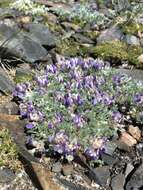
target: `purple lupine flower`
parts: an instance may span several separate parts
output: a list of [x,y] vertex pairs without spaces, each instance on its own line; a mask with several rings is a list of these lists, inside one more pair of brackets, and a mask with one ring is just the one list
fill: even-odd
[[77,94],[74,99],[75,103],[75,104],[80,105],[84,104],[83,103],[83,101],[80,95],[78,94]]
[[114,84],[118,86],[119,85],[122,83],[122,79],[124,78],[124,75],[114,75],[112,78]]
[[86,156],[92,160],[95,160],[99,158],[99,150],[95,150],[92,148],[87,148],[84,153],[85,153]]
[[82,87],[82,83],[79,81],[78,80],[75,84],[75,86],[77,89],[81,89]]
[[83,121],[82,117],[78,114],[77,114],[73,117],[73,121],[75,125],[79,128],[82,127],[83,123]]
[[40,77],[36,77],[36,79],[35,79],[39,86],[39,87],[43,87],[47,86],[48,82],[48,78],[46,77],[42,78]]
[[53,64],[51,65],[47,65],[46,68],[46,72],[49,73],[55,74],[57,71],[57,66]]
[[105,137],[96,137],[92,138],[92,139],[90,143],[92,147],[96,150],[99,149],[101,153],[102,152],[105,150],[105,146],[107,141],[107,138]]
[[143,93],[139,93],[135,94],[135,96],[133,98],[135,103],[139,104],[143,104]]
[[57,123],[61,123],[63,121],[63,117],[61,113],[57,113],[55,114],[56,122]]
[[111,105],[112,104],[114,100],[113,95],[111,98],[107,93],[103,92],[105,93],[102,93],[102,99],[103,97],[102,103],[106,105]]
[[48,123],[48,129],[53,129],[53,127],[54,127],[52,123]]
[[29,124],[26,124],[25,128],[28,129],[32,129],[36,126],[32,123],[27,123]]
[[20,109],[20,114],[22,117],[26,117],[28,112],[27,107],[28,106],[24,103],[20,103],[19,107]]
[[27,87],[25,84],[17,84],[12,94],[14,97],[19,97],[17,98],[23,99],[24,98],[26,93]]
[[112,111],[112,120],[117,123],[120,123],[121,122],[123,118],[122,114],[118,111],[114,111],[113,113]]
[[56,144],[66,144],[66,143],[68,140],[68,136],[66,135],[64,131],[60,131],[58,132],[57,132],[55,136],[54,141]]
[[34,110],[34,106],[32,102],[28,102],[27,104],[27,108],[28,112],[30,112]]
[[43,121],[44,116],[40,111],[34,110],[31,112],[30,112],[28,116],[29,116],[30,121],[37,121],[35,122],[39,121]]
[[59,153],[60,154],[66,153],[65,152],[65,145],[61,144],[57,144],[53,146],[54,151]]
[[104,62],[102,61],[103,60],[97,59],[93,61],[91,61],[92,67],[96,70],[101,70],[104,66]]
[[92,99],[92,104],[95,105],[98,103],[98,100],[95,98]]
[[68,93],[68,95],[67,93],[64,97],[64,105],[68,107],[72,105],[73,104],[73,100],[71,96],[72,95]]

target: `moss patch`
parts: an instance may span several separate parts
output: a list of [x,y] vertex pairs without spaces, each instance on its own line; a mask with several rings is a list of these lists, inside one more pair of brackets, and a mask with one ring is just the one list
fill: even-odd
[[29,74],[25,75],[27,74],[24,74],[16,76],[14,80],[16,84],[17,83],[21,83],[25,82],[30,81],[33,79],[33,74]]
[[139,55],[143,53],[143,49],[141,47],[133,46],[127,46],[127,44],[119,41],[113,41],[109,42],[103,43],[99,45],[98,45],[94,48],[92,48],[91,53],[94,57],[99,57],[105,60],[112,61],[110,62],[117,63],[121,63],[123,61],[127,61],[131,64],[133,64],[139,67],[141,66],[138,61],[137,58]]
[[9,7],[10,3],[14,2],[14,0],[2,0],[0,3],[0,7],[3,8]]
[[84,46],[80,44],[77,41],[76,43],[73,39],[67,38],[69,39],[64,39],[59,41],[55,50],[56,52],[65,56],[70,57],[80,56],[84,57],[88,56],[89,48],[89,47]]
[[10,135],[10,134],[7,129],[2,129],[0,132],[0,166],[5,166],[10,168],[14,170],[20,169],[21,167],[20,162],[18,160],[18,152],[17,148],[12,139]]
[[129,23],[131,24],[124,25],[124,24],[121,26],[122,30],[125,34],[136,35],[139,33],[137,32],[143,32],[143,25],[141,24],[133,23]]

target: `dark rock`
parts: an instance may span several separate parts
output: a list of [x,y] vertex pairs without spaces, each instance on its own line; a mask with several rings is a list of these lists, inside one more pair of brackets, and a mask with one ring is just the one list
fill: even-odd
[[135,190],[133,189],[138,190],[139,190],[143,189],[143,164],[141,164],[132,175],[128,181],[125,187],[126,187],[126,190]]
[[1,68],[0,71],[0,91],[5,94],[11,93],[12,92],[14,88],[14,84],[7,74],[8,73],[5,73]]
[[49,48],[55,47],[56,43],[54,35],[51,33],[48,27],[42,24],[38,24],[30,23],[32,24],[28,24],[27,27],[29,31],[28,36],[33,40],[36,42],[37,42],[42,45]]
[[113,155],[114,152],[117,147],[116,143],[110,142],[110,141],[106,143],[105,153],[111,155]]
[[140,45],[140,41],[139,40],[136,36],[132,35],[126,35],[125,40],[127,44],[131,45],[135,45],[139,46]]
[[102,32],[101,33],[97,39],[97,43],[99,44],[105,42],[115,40],[122,40],[124,35],[123,34],[119,27],[115,25],[115,26],[110,27],[112,28],[107,29]]
[[[108,182],[109,184],[110,176],[110,167],[108,166],[103,166],[101,167],[96,168],[93,170],[94,174],[93,172],[91,176],[90,175],[91,173],[89,173],[89,177],[96,181],[96,183],[97,183],[102,186],[106,186],[107,184]],[[95,179],[94,177],[95,175]]]
[[113,165],[116,161],[117,163],[117,159],[107,154],[103,153],[101,156],[103,162],[108,165]]
[[53,164],[52,168],[52,172],[59,173],[61,172],[62,168],[62,166],[60,162],[57,162]]
[[38,60],[39,60],[47,54],[47,51],[38,43],[32,40],[27,36],[23,33],[13,28],[6,26],[8,25],[2,24],[0,26],[0,36],[1,34],[0,43],[1,45],[3,50],[2,52],[2,56],[4,57],[13,56],[18,57],[28,62],[32,62],[32,63]]
[[12,171],[13,170],[11,170],[7,168],[2,168],[4,169],[0,169],[0,183],[6,183],[10,182],[14,180],[16,176],[15,175]]
[[19,111],[18,106],[15,102],[9,102],[7,103],[6,103],[0,106],[0,113],[8,114],[9,115],[17,115],[18,113],[18,109]]
[[119,141],[116,142],[118,149],[128,152],[130,152],[131,149],[126,143]]
[[89,38],[79,33],[75,33],[77,34],[73,34],[72,37],[78,42],[84,44],[84,43],[87,44],[94,44],[94,42]]
[[62,168],[63,175],[68,176],[66,175],[71,175],[73,172],[73,165],[72,165],[66,164],[68,165],[64,165]]
[[113,178],[112,177],[111,186],[112,190],[124,190],[124,188],[125,178],[123,174],[118,174],[118,175]]

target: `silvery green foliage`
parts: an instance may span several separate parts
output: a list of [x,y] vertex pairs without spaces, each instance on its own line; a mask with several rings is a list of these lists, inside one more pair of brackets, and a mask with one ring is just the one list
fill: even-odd
[[50,151],[64,156],[70,160],[76,155],[83,154],[91,160],[97,160],[104,151],[107,140],[113,135],[117,129],[120,130],[125,127],[127,123],[133,124],[136,123],[143,124],[143,86],[138,82],[120,73],[119,73],[108,64],[99,59],[94,60],[90,58],[86,59],[77,58],[67,59],[60,59],[56,64],[47,65],[45,69],[35,76],[33,80],[29,83],[17,84],[13,93],[14,97],[19,98],[19,103],[20,113],[23,118],[27,118],[27,122],[25,129],[29,138],[28,142],[31,146],[34,140],[45,143],[45,149],[37,150],[44,154]]
[[112,0],[112,4],[113,4],[116,11],[128,10],[126,9],[130,8],[130,5],[129,0]]
[[44,12],[48,11],[48,8],[44,6],[46,5],[39,5],[39,4],[34,2],[31,0],[17,0],[13,3],[11,3],[10,7],[13,8],[15,8],[19,10],[20,11],[26,12],[24,13],[27,14],[33,14],[31,15],[41,14],[46,13]]
[[84,4],[79,4],[75,6],[70,10],[65,10],[61,8],[55,9],[54,11],[62,18],[66,18],[71,21],[74,20],[87,24],[85,23],[91,23],[95,22],[98,25],[102,25],[109,20],[108,19],[108,18],[103,15],[105,14],[101,13],[100,13],[92,8],[93,7],[86,3]]

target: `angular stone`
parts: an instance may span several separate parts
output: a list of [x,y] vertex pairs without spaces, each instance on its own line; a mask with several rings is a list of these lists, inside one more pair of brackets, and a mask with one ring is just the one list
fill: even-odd
[[[128,75],[130,77],[133,79],[137,80],[143,83],[143,70],[137,69],[132,69],[134,70],[128,69],[118,69],[119,73]],[[142,62],[143,60],[143,55],[142,57]]]
[[108,166],[104,166],[100,167],[96,168],[95,167],[94,172],[98,180],[99,185],[104,186],[106,186],[108,182],[110,179],[110,167]]
[[69,164],[65,165],[62,167],[62,169],[63,175],[67,176],[72,174],[73,172],[73,165]]
[[120,137],[119,141],[124,143],[128,146],[131,147],[136,144],[137,144],[137,140],[132,137],[131,135],[126,132],[122,132],[121,136]]
[[125,188],[127,189],[125,190],[130,190],[134,189],[137,190],[141,190],[143,187],[143,164],[141,164],[132,175],[130,179],[127,183]]
[[14,115],[18,114],[18,105],[14,102],[9,102],[7,103],[6,103],[2,105],[0,105],[0,113],[2,113],[10,115]]
[[7,74],[4,70],[0,69],[0,91],[5,94],[12,93],[12,92],[14,88],[14,84]]
[[143,54],[142,54],[138,57],[138,61],[141,63],[143,63]]
[[42,45],[49,48],[55,47],[56,43],[54,35],[51,33],[48,27],[42,24],[38,24],[30,23],[32,24],[28,24],[27,27],[29,31],[28,34],[32,40],[35,40],[33,41],[37,42]]
[[126,167],[125,174],[125,179],[127,177],[134,168],[134,166],[130,163],[128,163]]
[[7,168],[2,168],[4,169],[0,169],[0,183],[6,183],[10,182],[14,180],[16,176],[15,175],[12,171],[13,170],[11,170]]
[[141,137],[141,132],[139,128],[137,127],[133,127],[135,126],[130,125],[128,129],[128,133],[132,135],[136,140],[139,140]]
[[94,44],[94,42],[89,38],[79,33],[75,33],[77,34],[73,34],[72,37],[77,41],[80,43],[85,44]]
[[30,39],[28,35],[27,37],[26,34],[8,26],[4,24],[0,24],[0,43],[3,49],[3,53],[2,56],[5,57],[12,56],[17,57],[31,63],[32,61],[32,63],[36,61],[41,59],[42,57],[46,56],[47,52],[39,43]]
[[136,36],[132,35],[126,35],[125,40],[127,44],[131,45],[135,45],[139,46],[140,45],[140,41],[139,40]]
[[123,37],[124,36],[122,32],[119,28],[119,27],[115,25],[111,27],[112,28],[107,29],[102,32],[101,33],[97,39],[97,43],[99,44],[105,42],[115,40],[121,40]]
[[108,165],[112,165],[116,163],[117,161],[117,159],[107,154],[103,153],[101,156],[103,162]]
[[52,172],[59,173],[61,172],[62,168],[62,166],[60,162],[57,162],[53,164],[52,168]]
[[106,143],[105,152],[106,154],[113,155],[113,153],[117,147],[116,143],[110,142],[110,141]]
[[123,174],[119,174],[113,178],[111,182],[111,186],[112,190],[124,190],[125,176]]

